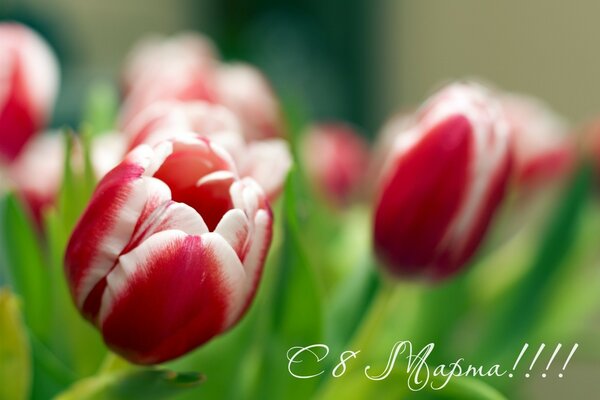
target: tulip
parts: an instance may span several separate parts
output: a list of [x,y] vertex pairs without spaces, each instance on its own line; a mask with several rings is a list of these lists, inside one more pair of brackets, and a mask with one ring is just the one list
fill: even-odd
[[216,86],[217,56],[211,42],[203,36],[191,33],[186,33],[169,38],[153,37],[147,38],[134,47],[127,59],[124,71],[124,88],[127,96],[123,108],[121,118],[121,125],[125,126],[131,122],[133,118],[147,107],[158,101],[178,100],[187,101],[200,100],[216,102]]
[[244,139],[241,135],[241,126],[237,117],[225,107],[200,101],[187,102],[175,101],[161,101],[153,104],[137,115],[129,124],[124,127],[123,131],[128,138],[130,150],[143,143],[153,146],[163,140],[170,138],[174,132],[193,132],[208,137],[213,141],[224,147],[234,157],[244,150]]
[[98,328],[108,346],[126,359],[139,364],[160,363],[182,355],[232,327],[244,314],[255,295],[271,240],[272,214],[262,190],[251,178],[239,178],[231,157],[219,146],[196,134],[176,136],[153,147],[143,144],[137,147],[99,183],[87,208],[72,234],[65,255],[66,274],[74,302],[83,315]]
[[330,123],[313,126],[303,137],[302,156],[309,178],[317,190],[333,203],[337,205],[347,205],[358,193],[362,187],[369,162],[369,148],[367,143],[351,126],[341,123]]
[[20,153],[32,136],[44,127],[51,113],[59,83],[58,63],[47,43],[36,33],[24,26],[16,23],[0,23],[0,162],[11,163]]
[[159,101],[203,101],[223,105],[232,111],[239,118],[242,128],[241,133],[250,141],[282,136],[283,131],[281,115],[278,101],[270,85],[261,72],[249,65],[240,63],[226,64],[219,61],[218,56],[211,42],[202,35],[188,33],[169,38],[150,38],[135,46],[127,60],[124,70],[124,90],[127,96],[121,115],[121,126],[125,127],[146,108]]
[[437,280],[450,276],[464,267],[479,246],[504,195],[511,169],[512,148],[508,125],[499,103],[492,98],[489,91],[477,84],[452,84],[433,96],[417,113],[407,131],[399,134],[385,169],[379,190],[374,223],[374,243],[377,254],[395,276],[420,276]]
[[[36,223],[41,226],[44,211],[55,204],[61,186],[64,173],[63,169],[65,157],[65,140],[62,134],[54,132],[49,132],[37,136],[27,144],[21,153],[8,168],[8,178],[29,209]],[[93,137],[91,145],[91,160],[95,176],[99,179],[120,162],[124,154],[124,143],[121,135],[111,133]],[[72,166],[76,173],[82,174],[84,162],[80,144],[76,142],[71,158]]]
[[514,148],[515,152],[514,165],[515,182],[518,188],[523,190],[539,188],[558,181],[567,176],[572,169],[575,159],[575,148],[569,137],[569,129],[566,122],[539,100],[527,96],[511,94],[504,94],[502,98],[502,102],[514,140]]
[[224,65],[218,70],[216,87],[218,102],[232,110],[240,119],[243,125],[245,136],[250,140],[256,140],[275,137],[283,135],[283,125],[278,102],[273,91],[265,77],[255,68],[246,64],[238,63],[236,64]]
[[125,134],[129,139],[130,149],[142,143],[154,145],[161,141],[169,138],[178,132],[193,132],[205,137],[225,148],[234,159],[241,177],[252,177],[261,187],[270,200],[274,200],[280,193],[286,176],[291,166],[291,156],[288,144],[282,139],[277,138],[247,142],[241,133],[242,129],[241,124],[237,116],[223,106],[200,101],[186,102],[171,101],[155,103],[136,116],[124,129]]
[[209,39],[193,32],[184,32],[167,39],[159,35],[149,35],[136,44],[127,57],[122,76],[125,92],[129,93],[135,86],[143,86],[162,76],[167,71],[185,70],[184,66],[196,67],[202,70],[214,68],[214,64],[218,58],[217,50]]

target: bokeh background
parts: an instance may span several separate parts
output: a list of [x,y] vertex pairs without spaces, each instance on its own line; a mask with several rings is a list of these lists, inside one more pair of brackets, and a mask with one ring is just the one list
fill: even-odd
[[[42,33],[58,53],[62,66],[62,89],[53,121],[54,126],[68,124],[76,126],[82,112],[82,99],[91,84],[97,81],[116,81],[127,51],[142,36],[149,33],[171,34],[183,30],[199,30],[214,39],[226,60],[247,60],[264,70],[282,97],[301,103],[312,119],[345,119],[359,126],[367,136],[374,137],[386,118],[396,111],[417,105],[434,89],[447,80],[469,77],[481,78],[508,90],[528,93],[543,99],[577,126],[600,113],[600,92],[598,85],[600,70],[600,54],[598,50],[600,2],[593,0],[566,2],[562,0],[512,0],[489,2],[474,0],[435,1],[365,0],[246,0],[86,0],[0,0],[0,18],[24,22]],[[533,381],[525,387],[526,398],[565,398],[574,392],[583,393],[582,387],[592,387],[600,375],[600,365],[577,356],[571,366],[568,380]],[[596,315],[586,331],[587,341],[600,337],[600,315]]]
[[563,0],[541,0],[489,2],[474,0],[437,1],[433,0],[328,0],[152,0],[92,0],[1,0],[0,17],[20,20],[42,31],[59,53],[64,64],[64,84],[57,120],[76,119],[77,95],[91,80],[115,78],[128,48],[141,36],[151,32],[167,34],[187,29],[201,30],[214,38],[226,59],[244,59],[255,63],[269,75],[279,91],[289,91],[302,96],[314,116],[320,118],[343,118],[363,127],[371,136],[390,112],[419,103],[432,89],[448,79],[474,76],[486,79],[508,90],[529,93],[543,98],[557,110],[574,122],[589,119],[600,109],[600,93],[595,85],[600,69],[600,54],[597,50],[600,27],[597,22],[600,6],[596,0],[580,0],[566,6]]

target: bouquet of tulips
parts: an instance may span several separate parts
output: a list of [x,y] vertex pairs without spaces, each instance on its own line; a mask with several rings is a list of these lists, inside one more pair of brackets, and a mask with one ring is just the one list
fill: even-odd
[[196,33],[146,39],[129,52],[118,83],[92,85],[80,125],[52,132],[47,127],[59,85],[59,63],[42,37],[18,23],[0,23],[0,207],[0,399],[191,399],[202,398],[265,399],[412,398],[498,399],[519,396],[530,374],[551,374],[552,359],[566,380],[569,360],[580,354],[600,358],[596,342],[584,338],[589,335],[587,320],[598,310],[599,272],[593,268],[600,225],[600,210],[593,199],[594,154],[600,153],[600,129],[592,125],[579,136],[541,101],[467,80],[443,86],[420,106],[391,117],[372,146],[349,123],[309,121],[293,95],[279,99],[262,73],[248,64],[222,62],[212,41]]

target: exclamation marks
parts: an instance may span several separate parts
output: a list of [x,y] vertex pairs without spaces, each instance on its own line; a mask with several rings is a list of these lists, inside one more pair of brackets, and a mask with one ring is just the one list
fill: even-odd
[[[521,359],[528,348],[529,346],[526,342],[522,349],[513,366],[513,372],[515,371]],[[508,377],[509,376],[511,378],[514,376],[513,373],[509,373]]]
[[[572,357],[577,349],[579,345],[576,342],[573,347],[566,360],[563,366],[562,371],[564,372]],[[559,373],[559,377],[561,378],[563,377],[563,373]]]
[[[551,365],[562,346],[563,345],[559,343],[555,349],[546,367],[546,371],[548,371]],[[542,373],[542,377],[546,379],[547,375],[546,373]],[[559,377],[562,377],[562,374],[559,374]]]
[[[542,343],[539,348],[533,360],[530,365],[529,370],[531,372],[537,360],[545,347],[545,344]],[[530,377],[530,373],[526,373],[524,377],[528,378]]]
[[[548,377],[548,372],[551,366],[562,347],[562,344],[559,343],[554,350],[546,366],[545,371],[540,375],[544,378]],[[530,364],[529,369],[525,376],[527,378],[531,377],[531,373],[537,361],[545,348],[545,344],[542,343],[538,349]],[[529,346],[526,342],[512,367],[512,372],[508,374],[509,378],[512,378],[521,360],[529,347]],[[580,346],[576,343],[572,348],[564,363],[562,368],[562,372],[558,374],[558,378],[563,378],[564,374],[563,374],[567,367],[570,361],[577,349]]]

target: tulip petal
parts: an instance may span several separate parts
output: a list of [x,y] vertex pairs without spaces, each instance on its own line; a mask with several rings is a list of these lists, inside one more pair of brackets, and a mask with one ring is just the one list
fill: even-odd
[[[468,182],[468,170],[469,154],[472,150],[471,125],[466,118],[457,116],[433,128],[429,134],[413,145],[410,151],[403,153],[392,168],[393,174],[386,183],[384,193],[379,202],[376,217],[375,239],[383,258],[394,265],[402,265],[404,274],[422,273],[423,266],[433,266],[439,254],[438,247],[447,230],[450,223],[456,216]],[[416,176],[415,171],[427,171]]]
[[180,231],[171,230],[157,233],[149,238],[133,251],[120,257],[118,266],[107,276],[107,288],[103,297],[100,319],[100,324],[105,340],[114,350],[135,362],[143,364],[156,363],[176,357],[205,342],[223,330],[231,316],[238,317],[246,299],[242,290],[246,274],[231,246],[219,234],[209,233],[199,236],[188,235]]
[[163,231],[176,229],[190,235],[199,235],[210,232],[204,221],[197,211],[186,204],[168,200],[154,208],[153,212],[146,218],[135,232],[131,241],[128,246],[123,252],[125,253],[134,248],[154,234]]
[[237,254],[241,261],[244,258],[249,237],[249,231],[250,229],[248,219],[245,213],[239,209],[232,209],[225,214],[215,229],[215,233],[219,234],[227,241]]
[[[266,256],[272,240],[272,216],[270,210],[259,210],[256,214],[254,220],[254,231],[251,237],[248,249],[243,262],[246,273],[249,278],[246,282],[247,300],[239,314],[241,316],[249,306],[252,299],[257,290],[264,265]],[[240,318],[239,317],[228,320],[228,326],[232,325]]]
[[288,144],[283,139],[272,139],[253,142],[248,145],[245,156],[242,160],[240,170],[240,175],[244,177],[251,177],[261,186],[269,199],[275,199],[281,192],[286,176],[292,164],[292,160]]

